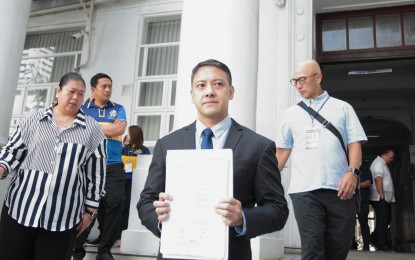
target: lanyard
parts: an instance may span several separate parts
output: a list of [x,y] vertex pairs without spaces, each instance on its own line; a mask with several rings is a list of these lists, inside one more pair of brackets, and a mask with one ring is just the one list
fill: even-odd
[[126,148],[128,148],[127,152],[127,156],[128,162],[131,162],[131,155],[133,155],[135,150],[137,149],[135,147],[131,147],[129,146]]
[[312,121],[312,126],[313,124],[314,118],[318,115],[320,111],[326,103],[330,97],[330,95],[323,103],[319,109],[318,109],[314,115],[313,117],[311,114],[310,108],[311,106],[311,99],[310,102],[310,106],[307,107],[309,114],[310,117]]

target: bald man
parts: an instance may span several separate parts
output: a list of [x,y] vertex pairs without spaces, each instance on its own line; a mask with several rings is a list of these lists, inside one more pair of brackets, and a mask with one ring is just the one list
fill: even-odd
[[[291,175],[289,191],[300,233],[302,249],[302,259],[346,259],[352,239],[356,214],[354,192],[359,180],[359,169],[362,155],[361,144],[367,140],[365,133],[353,108],[347,103],[331,96],[321,87],[322,73],[317,61],[307,60],[298,63],[295,68],[293,77],[290,81],[300,94],[303,102],[288,108],[284,113],[276,141],[278,166],[281,172],[291,155],[291,166],[288,171]],[[328,122],[338,130],[340,139],[326,127]],[[316,119],[318,115],[322,116],[326,121],[324,126]]]

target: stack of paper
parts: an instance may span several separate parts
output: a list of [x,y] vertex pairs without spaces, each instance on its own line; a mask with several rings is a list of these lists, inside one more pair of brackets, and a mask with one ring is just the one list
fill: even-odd
[[228,259],[228,235],[229,228],[223,222],[221,216],[216,213],[214,207],[221,199],[233,197],[233,170],[232,149],[213,149],[211,150],[171,150],[167,152],[166,185],[166,191],[175,199],[170,202],[171,208],[170,219],[163,223],[161,238],[161,252],[164,258],[199,259]]

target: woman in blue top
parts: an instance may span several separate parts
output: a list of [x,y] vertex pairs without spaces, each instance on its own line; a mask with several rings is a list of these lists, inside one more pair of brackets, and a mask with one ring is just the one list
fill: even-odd
[[[137,125],[132,125],[128,127],[128,132],[123,141],[122,160],[124,164],[125,188],[124,205],[121,217],[120,225],[119,230],[119,240],[121,237],[121,232],[127,229],[128,225],[129,212],[131,196],[132,178],[133,171],[136,167],[137,160],[137,156],[144,154],[150,154],[150,150],[143,145],[144,141],[143,132],[141,127]],[[121,241],[117,240],[115,245],[119,246]]]

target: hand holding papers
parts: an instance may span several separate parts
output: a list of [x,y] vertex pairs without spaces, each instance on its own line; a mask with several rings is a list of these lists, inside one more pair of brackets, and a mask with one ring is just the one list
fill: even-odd
[[163,223],[161,238],[161,252],[165,258],[217,259],[228,259],[228,227],[223,223],[221,215],[215,213],[215,207],[220,201],[233,195],[233,173],[232,150],[226,149],[216,149],[214,150],[171,150],[167,152],[166,175],[166,193],[170,193],[175,200],[170,202],[171,210],[169,219]]

